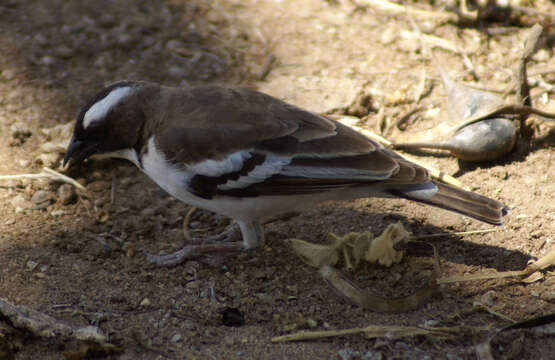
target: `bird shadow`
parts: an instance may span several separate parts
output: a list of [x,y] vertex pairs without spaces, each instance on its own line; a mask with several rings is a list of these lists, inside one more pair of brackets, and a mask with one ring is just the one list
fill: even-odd
[[[267,231],[277,230],[281,237],[297,237],[305,240],[317,242],[328,242],[328,233],[345,234],[352,231],[359,232],[370,231],[376,236],[380,235],[389,224],[400,222],[407,231],[416,236],[424,236],[420,241],[430,243],[436,248],[441,259],[451,263],[491,268],[501,271],[523,269],[532,257],[530,255],[517,250],[510,249],[497,245],[497,237],[501,236],[502,226],[499,232],[486,233],[461,236],[450,230],[428,223],[425,218],[414,219],[396,212],[386,211],[374,212],[371,208],[367,211],[353,208],[351,202],[334,202],[323,204],[305,214],[299,216],[274,225],[266,225]],[[407,203],[405,207],[410,211],[410,207],[422,205]],[[424,235],[445,234],[441,236],[436,236],[426,239]],[[487,241],[493,241],[489,245]]]

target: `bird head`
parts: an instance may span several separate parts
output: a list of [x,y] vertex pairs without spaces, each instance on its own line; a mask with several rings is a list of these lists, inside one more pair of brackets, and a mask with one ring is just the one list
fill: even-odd
[[136,147],[141,138],[141,133],[145,119],[141,93],[147,83],[123,81],[108,86],[95,95],[81,111],[77,119],[72,137],[63,161],[64,166],[69,162],[70,166],[77,164],[94,155],[104,155]]

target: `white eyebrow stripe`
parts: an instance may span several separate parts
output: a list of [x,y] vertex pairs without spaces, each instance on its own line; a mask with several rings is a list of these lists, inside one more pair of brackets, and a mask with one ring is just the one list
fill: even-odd
[[132,88],[128,86],[120,87],[113,90],[105,97],[101,100],[97,102],[85,113],[83,121],[83,128],[86,129],[92,123],[99,120],[103,119],[107,115],[109,111],[126,97],[128,96]]

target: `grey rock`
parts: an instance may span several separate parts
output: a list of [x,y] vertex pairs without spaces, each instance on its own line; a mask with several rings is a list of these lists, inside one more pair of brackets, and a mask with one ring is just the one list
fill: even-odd
[[75,203],[77,200],[77,195],[74,186],[70,185],[72,184],[63,184],[58,188],[57,192],[58,198],[63,205],[67,205]]
[[42,190],[37,190],[33,195],[31,199],[32,204],[37,208],[44,208],[51,204],[53,200],[52,196],[49,192]]

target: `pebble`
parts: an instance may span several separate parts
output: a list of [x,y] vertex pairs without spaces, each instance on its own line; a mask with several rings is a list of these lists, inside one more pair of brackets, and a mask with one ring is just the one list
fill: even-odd
[[487,305],[485,306],[492,307],[495,303],[496,298],[497,300],[497,295],[495,291],[496,290],[491,290],[482,295],[480,300],[482,304]]
[[42,34],[38,33],[40,34],[35,35],[33,39],[35,43],[36,43],[41,46],[44,46],[49,44],[49,42],[47,38]]
[[387,45],[393,42],[397,39],[397,30],[392,27],[385,29],[382,33],[380,37],[380,41],[383,45]]
[[41,162],[44,166],[52,168],[56,167],[56,166],[61,159],[61,158],[60,154],[56,153],[43,153],[38,156],[37,155],[37,160]]
[[30,260],[28,261],[27,261],[26,265],[27,269],[31,270],[32,272],[38,265],[38,263],[34,261]]
[[67,213],[63,210],[55,210],[50,213],[52,215],[50,216],[56,217],[65,215]]
[[99,25],[106,28],[113,27],[116,23],[117,22],[115,16],[111,14],[103,14],[99,19],[98,21]]
[[25,198],[23,195],[20,194],[11,199],[10,203],[15,209],[16,213],[20,213],[27,209],[31,207],[31,203],[27,200]]
[[4,80],[8,80],[6,81],[12,80],[15,76],[15,70],[10,68],[8,68],[1,71],[0,77]]
[[44,56],[39,60],[40,64],[47,66],[51,66],[55,64],[56,61],[54,57],[50,56]]
[[533,60],[539,62],[546,62],[550,60],[551,59],[551,55],[549,51],[545,49],[538,49],[538,50],[532,57]]
[[41,207],[46,205],[47,207],[52,201],[52,197],[50,193],[46,191],[42,190],[37,190],[33,195],[31,199],[31,201],[35,206],[39,206]]
[[19,139],[28,137],[32,135],[32,133],[30,129],[25,123],[21,122],[16,122],[10,126],[10,134],[12,138],[16,138]]
[[183,326],[188,330],[193,330],[195,329],[195,325],[192,321],[187,319],[187,320],[184,321]]
[[63,59],[66,59],[71,58],[74,54],[74,50],[71,48],[65,45],[60,45],[54,49],[54,54]]
[[176,65],[172,66],[167,70],[167,75],[174,78],[183,78],[187,75],[187,71],[184,69],[178,66],[174,66]]
[[315,320],[311,318],[310,318],[306,320],[307,326],[312,329],[316,328],[318,326],[318,322]]
[[126,33],[123,33],[117,36],[117,42],[120,47],[126,50],[132,49],[136,44],[137,43],[137,39],[131,35]]
[[70,184],[66,183],[64,183],[58,188],[57,193],[59,200],[63,205],[67,205],[75,203],[77,200],[77,195],[74,186]]
[[182,340],[182,336],[181,335],[176,333],[176,334],[173,335],[170,341],[170,342],[174,344]]
[[183,47],[182,43],[180,41],[173,39],[175,40],[169,40],[166,44],[166,50],[171,52],[172,51],[179,49]]
[[90,191],[95,192],[99,192],[105,190],[108,186],[107,182],[105,181],[93,181],[87,185],[87,189]]

